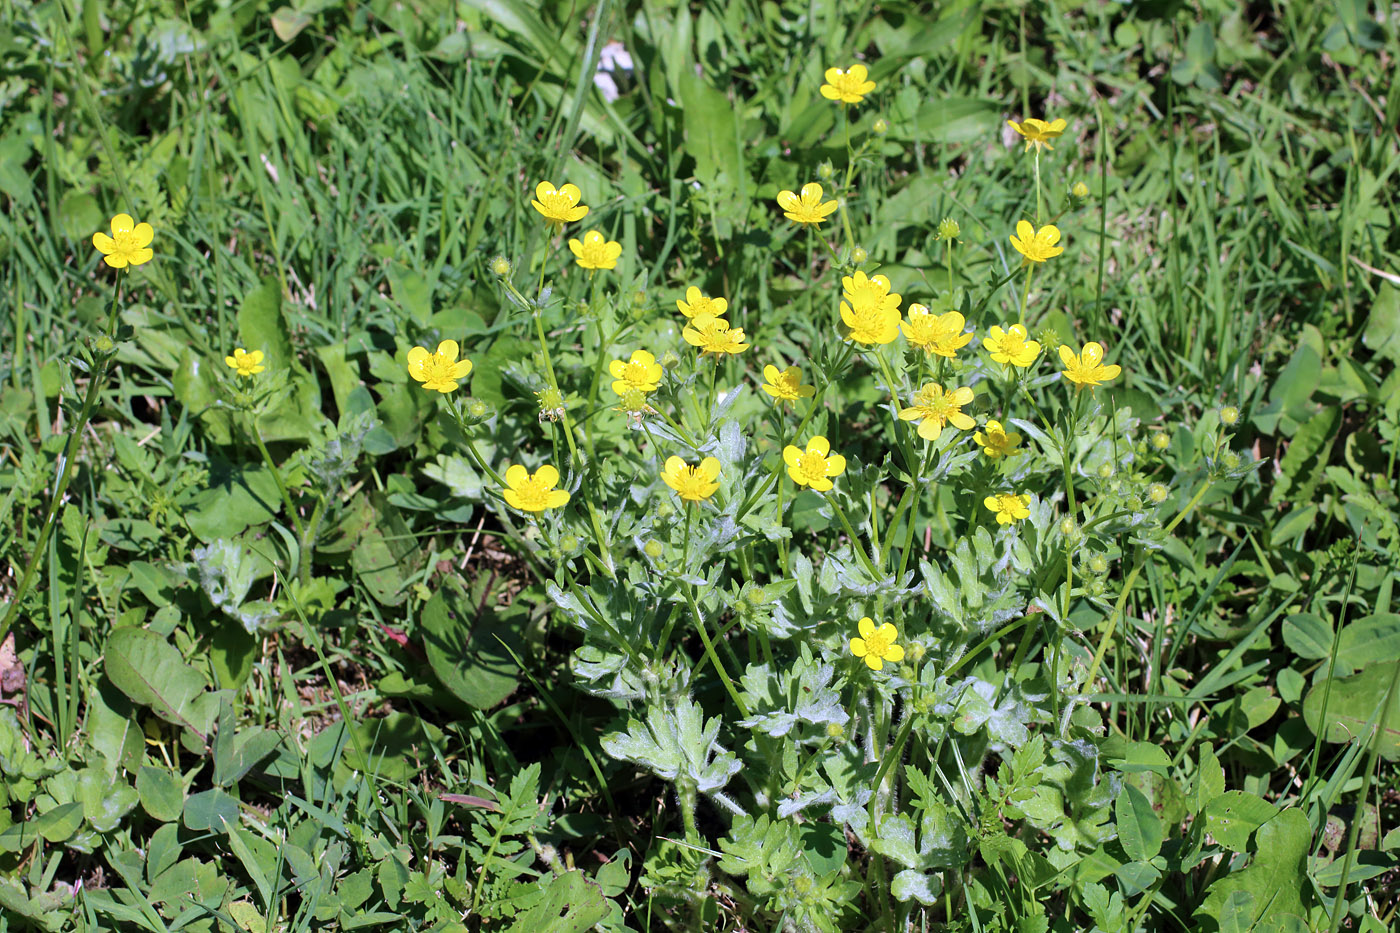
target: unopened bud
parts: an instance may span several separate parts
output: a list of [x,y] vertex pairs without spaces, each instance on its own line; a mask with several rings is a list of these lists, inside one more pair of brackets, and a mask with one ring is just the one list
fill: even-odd
[[1221,421],[1224,425],[1231,426],[1235,425],[1239,420],[1240,416],[1240,412],[1238,408],[1234,406],[1224,406],[1219,411],[1219,416]]
[[1151,443],[1152,447],[1158,451],[1166,450],[1170,444],[1170,438],[1164,433],[1156,433],[1152,436]]
[[1148,488],[1147,492],[1149,500],[1154,504],[1161,504],[1167,497],[1169,492],[1168,487],[1160,483],[1153,483]]
[[888,133],[889,129],[889,122],[883,117],[875,120],[872,126],[872,130],[877,136],[882,136]]
[[496,275],[500,277],[505,277],[510,275],[512,270],[512,264],[503,256],[497,256],[491,261],[490,266],[491,271]]
[[852,262],[857,265],[864,264],[868,259],[868,253],[863,247],[855,247],[852,252],[851,257]]
[[1081,199],[1087,198],[1091,194],[1086,182],[1080,181],[1074,184],[1071,190],[1074,197]]
[[468,403],[467,408],[468,413],[472,418],[479,419],[485,418],[489,413],[489,407],[484,401],[477,399],[473,399]]
[[829,160],[825,160],[818,166],[817,171],[818,178],[823,181],[828,181],[834,176],[834,169],[832,164]]
[[939,223],[937,227],[937,238],[940,240],[954,240],[958,238],[960,234],[960,226],[958,222],[950,218],[944,218]]
[[1114,474],[1114,466],[1110,463],[1103,463],[1097,469],[1097,474],[1100,479],[1110,479]]
[[648,557],[654,560],[658,559],[664,554],[664,547],[662,543],[656,539],[652,539],[647,541],[644,547],[644,551]]

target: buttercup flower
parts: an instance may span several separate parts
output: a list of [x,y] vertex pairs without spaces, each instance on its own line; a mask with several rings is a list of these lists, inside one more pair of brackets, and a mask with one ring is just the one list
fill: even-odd
[[135,223],[130,215],[122,213],[113,217],[110,222],[111,235],[100,232],[94,234],[92,240],[94,245],[104,256],[103,261],[111,267],[119,269],[127,266],[144,264],[154,256],[149,246],[153,239],[153,228],[147,223]]
[[838,208],[837,201],[822,202],[823,190],[820,184],[814,182],[803,185],[800,195],[788,190],[780,191],[776,199],[780,207],[784,210],[786,218],[794,223],[805,224],[818,224]]
[[862,617],[857,624],[860,637],[851,639],[849,644],[852,654],[859,658],[863,658],[869,669],[877,671],[882,670],[884,662],[897,663],[903,660],[905,653],[903,647],[894,643],[899,636],[896,627],[888,622],[877,627],[869,617]]
[[687,289],[685,300],[677,299],[677,307],[687,319],[693,319],[700,316],[709,315],[715,317],[721,317],[727,312],[728,304],[724,297],[708,298],[696,286],[692,286]]
[[454,392],[458,387],[458,380],[466,377],[472,371],[472,362],[466,359],[457,362],[458,344],[452,340],[443,340],[438,346],[435,353],[430,353],[425,347],[415,346],[409,350],[407,356],[408,371],[412,378],[422,383],[425,390],[434,390],[444,394]]
[[1008,121],[1008,125],[1026,140],[1026,151],[1034,146],[1038,149],[1042,148],[1053,149],[1052,140],[1059,137],[1067,127],[1067,121],[1063,119],[1057,119],[1051,122],[1035,118],[1028,118],[1019,124],[1014,121]]
[[780,372],[774,365],[766,365],[763,370],[765,382],[761,388],[781,405],[786,402],[794,402],[798,399],[812,397],[815,393],[815,387],[801,384],[802,374],[800,368],[792,365]]
[[1019,433],[1005,431],[1001,423],[995,420],[990,420],[986,423],[985,430],[974,433],[974,441],[983,448],[983,452],[987,457],[994,459],[1004,456],[1010,456],[1020,452],[1015,449],[1021,442],[1022,437]]
[[952,311],[939,315],[932,314],[925,305],[914,303],[908,307],[908,321],[899,325],[906,338],[912,346],[918,347],[930,354],[954,359],[957,350],[968,344],[973,338],[972,333],[964,334],[965,320],[961,313]]
[[950,424],[956,429],[966,430],[975,426],[975,421],[961,411],[962,407],[971,403],[975,394],[970,387],[959,387],[946,392],[942,385],[931,383],[923,386],[915,393],[912,406],[901,410],[898,416],[901,421],[919,421],[918,434],[926,440],[934,441],[939,438],[945,425]]
[[1010,524],[1029,517],[1030,495],[1000,494],[995,496],[989,496],[984,499],[984,507],[995,513],[998,524]]
[[264,354],[260,349],[248,352],[241,348],[236,348],[231,356],[226,356],[225,361],[228,366],[235,369],[240,377],[250,377],[264,371],[266,367],[262,365]]
[[1018,222],[1016,234],[1010,236],[1011,244],[1030,262],[1043,262],[1063,252],[1065,248],[1056,246],[1062,236],[1059,230],[1054,224],[1044,226],[1037,230],[1027,221],[1023,220]]
[[876,87],[875,82],[867,80],[868,69],[863,64],[855,64],[846,69],[828,68],[825,72],[826,83],[820,87],[820,93],[827,99],[846,104],[860,103],[865,95],[871,93]]
[[703,315],[692,319],[683,331],[683,338],[691,345],[700,348],[702,353],[729,354],[736,354],[749,348],[743,330],[738,328],[731,328],[727,321],[708,315]]
[[1027,339],[1027,330],[1022,324],[1015,324],[1004,330],[999,326],[994,325],[989,328],[989,336],[982,340],[984,348],[989,351],[994,362],[1011,364],[1019,368],[1029,367],[1038,356],[1041,346],[1037,341]]
[[589,207],[577,204],[581,197],[581,190],[573,184],[566,184],[557,190],[550,182],[542,181],[537,185],[532,203],[536,210],[551,223],[559,225],[580,220],[589,213]]
[[672,456],[667,460],[661,476],[664,482],[686,501],[700,501],[710,498],[719,488],[718,478],[721,470],[720,462],[715,457],[705,457],[698,466],[689,466],[679,456]]
[[1121,367],[1117,365],[1102,365],[1104,349],[1098,342],[1090,342],[1085,344],[1081,353],[1076,354],[1067,346],[1061,345],[1058,353],[1065,368],[1062,374],[1063,378],[1076,384],[1077,388],[1093,387],[1117,377],[1121,372]]
[[839,454],[830,454],[830,442],[822,435],[811,437],[804,450],[792,445],[785,447],[783,455],[789,477],[800,486],[808,486],[815,491],[826,491],[834,488],[830,478],[841,474],[846,468],[846,458]]
[[888,344],[898,337],[901,318],[898,308],[901,300],[900,294],[890,294],[890,281],[883,275],[868,277],[858,270],[854,276],[843,277],[843,298],[840,307],[841,319],[848,329],[850,339],[863,344]]
[[662,377],[663,368],[649,351],[639,349],[632,353],[629,361],[614,360],[610,363],[609,370],[614,379],[612,389],[618,396],[624,396],[630,391],[637,390],[647,394],[656,390]]
[[502,491],[507,503],[514,508],[535,513],[565,505],[570,499],[570,492],[554,488],[560,479],[557,469],[550,465],[544,465],[531,475],[524,466],[517,464],[508,467],[503,476],[508,487]]
[[621,243],[614,241],[607,241],[603,234],[597,231],[587,231],[581,243],[579,239],[570,239],[567,245],[576,257],[577,264],[583,268],[593,270],[610,270],[615,268],[622,249]]

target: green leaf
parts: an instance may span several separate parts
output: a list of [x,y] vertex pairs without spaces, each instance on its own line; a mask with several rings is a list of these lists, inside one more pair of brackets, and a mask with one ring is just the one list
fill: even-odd
[[346,765],[355,770],[379,775],[389,781],[406,782],[434,757],[428,744],[442,742],[442,730],[410,714],[396,712],[382,718],[367,719],[352,726],[353,737],[344,749],[343,758]]
[[283,6],[276,10],[271,16],[270,20],[272,28],[278,39],[285,43],[290,42],[313,22],[312,18],[287,6]]
[[1110,739],[1104,743],[1101,754],[1107,764],[1125,772],[1152,771],[1166,775],[1170,766],[1170,759],[1161,746],[1150,742],[1126,742],[1119,739]]
[[1400,615],[1393,613],[1380,613],[1361,618],[1343,628],[1338,638],[1337,667],[1339,673],[1360,670],[1370,665],[1400,660]]
[[1200,813],[1213,801],[1224,794],[1225,780],[1223,769],[1213,749],[1208,745],[1203,745],[1198,766],[1192,810],[1193,813]]
[[1300,895],[1306,888],[1306,862],[1311,843],[1311,834],[1307,818],[1298,808],[1289,808],[1266,822],[1257,830],[1256,851],[1250,866],[1224,876],[1211,885],[1197,913],[1212,917],[1223,927],[1228,912],[1232,917],[1230,922],[1240,929],[1240,920],[1234,919],[1242,901],[1229,899],[1238,891],[1252,896],[1253,914],[1243,928],[1257,931],[1287,929],[1293,920],[1302,921],[1302,929],[1307,929],[1306,912]]
[[184,807],[184,788],[179,776],[168,770],[147,765],[143,765],[137,775],[136,782],[136,790],[142,806],[150,816],[162,822],[170,823],[179,819]]
[[1376,298],[1371,307],[1363,334],[1363,343],[1375,354],[1394,363],[1400,362],[1400,290],[1387,281],[1382,281],[1378,286]]
[[391,263],[386,270],[390,285],[393,299],[410,320],[420,327],[426,327],[432,315],[431,286],[423,276],[416,271],[401,263]]
[[118,688],[137,704],[148,707],[162,719],[189,730],[206,744],[218,709],[218,697],[208,691],[204,678],[183,661],[179,651],[164,638],[146,629],[126,627],[114,630],[108,638],[104,651],[107,675]]
[[453,581],[447,580],[423,608],[422,615],[424,647],[431,667],[444,686],[461,700],[478,709],[490,709],[514,692],[518,682],[519,670],[507,647],[518,655],[523,647],[523,639],[517,627],[499,617],[490,606],[483,606],[478,614],[473,600],[468,600]]
[[82,805],[84,817],[93,828],[102,833],[110,832],[118,826],[122,818],[134,808],[138,801],[137,791],[124,780],[110,781],[97,767],[87,767],[78,774],[77,796]]
[[[1323,701],[1326,695],[1326,730],[1323,735],[1325,741],[1339,743],[1360,739],[1364,744],[1369,742],[1382,719],[1382,706],[1399,662],[1393,661],[1370,666],[1355,676],[1331,679],[1330,695],[1327,690],[1328,681],[1324,679],[1312,687],[1304,699],[1303,712],[1307,725],[1316,735],[1322,728]],[[1388,760],[1400,759],[1400,689],[1392,698],[1386,731],[1380,735],[1379,753]]]
[[1333,632],[1330,621],[1323,619],[1315,613],[1306,612],[1291,615],[1282,622],[1282,635],[1284,643],[1301,658],[1312,660],[1328,657],[1331,651]]
[[1278,809],[1258,796],[1241,791],[1229,791],[1212,800],[1203,810],[1207,829],[1220,845],[1234,852],[1245,852],[1250,835],[1277,815]]
[[239,822],[238,801],[219,788],[214,788],[189,796],[184,805],[183,822],[188,829],[198,832],[205,831],[224,833],[227,827],[237,827]]
[[243,348],[248,351],[261,350],[265,355],[264,364],[269,370],[290,368],[294,361],[291,341],[283,313],[281,285],[275,276],[268,276],[244,298],[237,315],[238,329]]
[[608,903],[597,885],[580,871],[572,870],[551,878],[540,902],[529,911],[521,915],[510,929],[512,933],[584,933],[606,917],[609,911]]
[[1115,811],[1120,841],[1129,857],[1138,862],[1146,862],[1160,851],[1164,833],[1160,820],[1145,795],[1134,786],[1125,784],[1123,791],[1116,800]]

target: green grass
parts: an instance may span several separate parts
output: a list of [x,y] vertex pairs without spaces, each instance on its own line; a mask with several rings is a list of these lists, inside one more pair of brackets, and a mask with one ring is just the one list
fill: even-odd
[[[383,2],[298,4],[303,27],[256,4],[4,2],[0,24],[0,485],[0,601],[0,886],[0,930],[623,929],[1026,930],[1389,929],[1397,911],[1396,680],[1400,675],[1395,452],[1400,436],[1396,23],[1361,5],[952,4]],[[908,304],[954,301],[978,335],[954,364],[847,349],[833,323],[856,245]],[[1064,230],[1066,252],[1035,269],[1026,322],[1048,352],[1022,392],[981,363],[980,336],[1020,315],[1025,276],[1006,235],[1037,210],[1034,163],[1004,121],[1042,114],[1071,123],[1040,163],[1043,215]],[[938,366],[938,379],[978,388],[973,415],[1021,420],[1022,457],[993,464],[962,436],[930,448],[891,414]],[[587,276],[528,205],[538,180],[579,185],[594,228],[624,246],[618,269]],[[754,348],[713,365],[685,344],[675,302],[690,285],[723,297]],[[490,471],[555,463],[574,499],[537,522],[502,505]],[[822,432],[849,461],[829,499],[781,480],[780,448]],[[606,363],[644,347],[668,368],[640,427],[616,410]],[[408,379],[405,350],[456,339],[475,366],[462,391],[441,398]],[[118,277],[90,240],[121,210],[155,226],[156,261]],[[1124,374],[1083,402],[1057,378],[1056,346],[1100,340]],[[656,478],[667,455],[724,461],[715,504],[689,514]],[[837,255],[781,216],[774,197],[817,178],[845,208],[821,228]],[[861,616],[897,623],[908,661],[873,675],[847,649]],[[764,363],[800,365],[819,402],[783,416],[757,389]],[[878,90],[850,112],[820,97],[823,68],[865,61]],[[591,80],[607,42],[621,42],[635,63],[609,103]],[[1032,516],[1010,533],[980,503],[997,491],[1033,492]],[[266,352],[269,371],[242,386],[222,361],[237,345]],[[570,421],[543,420],[537,398],[557,378]],[[936,230],[946,216],[962,226],[951,252]],[[529,304],[545,282],[540,339]]]

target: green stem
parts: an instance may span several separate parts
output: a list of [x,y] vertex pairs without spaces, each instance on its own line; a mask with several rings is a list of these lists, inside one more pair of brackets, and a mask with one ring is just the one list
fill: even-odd
[[1020,307],[1018,323],[1023,327],[1025,326],[1026,314],[1028,303],[1028,299],[1035,263],[1028,261],[1026,263],[1026,278]]
[[881,580],[883,575],[879,571],[861,545],[860,541],[835,497],[833,493],[829,491],[826,498],[831,505],[851,541],[852,549],[859,555],[860,559],[872,576],[872,580]]
[[1034,145],[1034,167],[1035,183],[1037,207],[1036,212],[1036,218],[1037,226],[1039,226],[1042,218],[1042,195],[1040,169],[1040,156],[1041,148],[1039,144]]
[[285,508],[293,523],[299,541],[305,541],[305,527],[293,504],[287,487],[277,466],[261,438],[256,423],[255,416],[250,412],[248,416],[250,431],[256,446],[265,464],[271,473],[277,486]]

